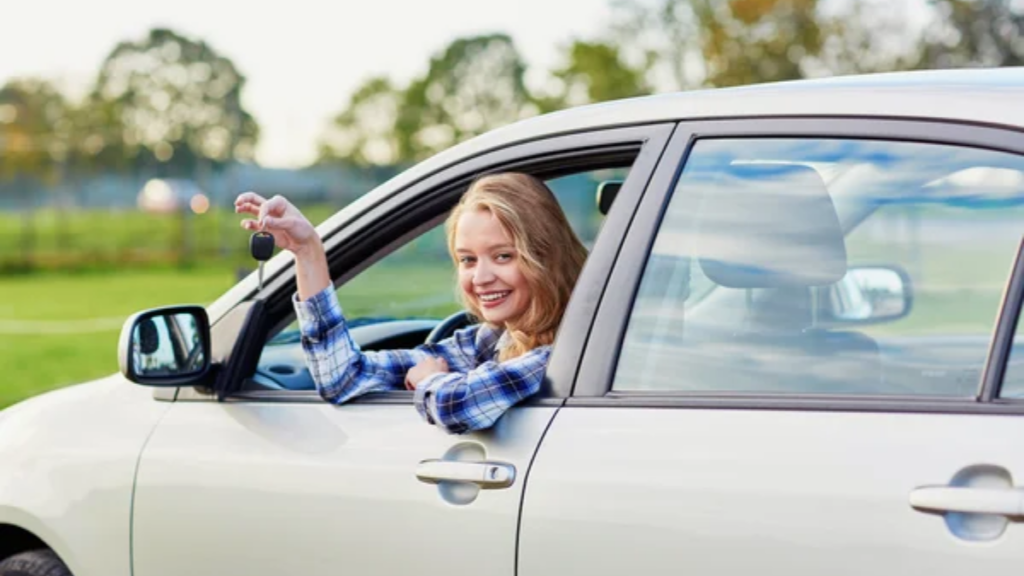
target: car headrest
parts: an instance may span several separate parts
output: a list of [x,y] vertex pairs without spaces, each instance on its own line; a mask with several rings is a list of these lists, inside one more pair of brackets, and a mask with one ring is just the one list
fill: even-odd
[[596,198],[598,209],[602,215],[607,215],[613,202],[617,194],[622,187],[623,181],[610,180],[608,181],[602,181],[598,186]]
[[147,355],[152,354],[159,349],[159,334],[155,323],[152,318],[145,318],[138,326],[140,345],[140,352]]
[[703,204],[698,215],[698,244],[695,252],[707,278],[720,285],[733,288],[756,288],[829,285],[840,280],[847,272],[847,258],[843,231],[823,180],[813,168],[799,165],[744,164],[730,165],[725,171],[717,171],[711,180],[704,182]]

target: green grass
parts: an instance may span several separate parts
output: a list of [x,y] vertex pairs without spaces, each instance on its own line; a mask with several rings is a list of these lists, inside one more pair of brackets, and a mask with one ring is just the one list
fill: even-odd
[[[142,309],[178,303],[210,303],[234,283],[233,271],[223,268],[202,268],[185,272],[175,269],[85,274],[45,274],[0,278],[0,375],[0,408],[35,394],[58,387],[103,376],[117,371],[116,347],[120,328],[115,321]],[[105,329],[74,333],[21,333],[11,329],[12,321],[66,322],[97,318],[113,319]],[[50,323],[49,328],[61,328]]]

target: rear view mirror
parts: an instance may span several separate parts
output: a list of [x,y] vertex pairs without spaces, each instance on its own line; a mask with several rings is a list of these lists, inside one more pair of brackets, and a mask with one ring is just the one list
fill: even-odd
[[175,306],[138,313],[127,320],[121,332],[119,348],[119,361],[121,372],[128,380],[144,385],[157,386],[177,386],[197,383],[205,377],[210,368],[210,334],[208,318],[204,308],[197,306]]
[[912,305],[911,282],[905,271],[896,267],[888,266],[873,266],[869,267],[851,267],[840,281],[822,291],[822,316],[819,323],[833,325],[871,324],[889,322],[902,318],[909,314]]

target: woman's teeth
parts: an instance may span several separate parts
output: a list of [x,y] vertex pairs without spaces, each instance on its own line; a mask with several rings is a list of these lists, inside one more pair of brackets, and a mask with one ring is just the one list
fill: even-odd
[[509,295],[511,291],[504,291],[506,292],[493,293],[480,295],[479,297],[482,301],[487,302],[491,302],[499,300]]

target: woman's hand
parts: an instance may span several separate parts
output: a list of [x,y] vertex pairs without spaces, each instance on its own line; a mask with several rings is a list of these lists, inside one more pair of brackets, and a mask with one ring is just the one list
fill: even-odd
[[406,373],[405,385],[407,389],[412,390],[416,389],[421,382],[428,377],[434,374],[441,373],[445,373],[449,371],[448,365],[444,359],[439,357],[428,357],[418,363]]
[[253,231],[265,231],[273,235],[276,246],[300,256],[321,247],[320,239],[314,227],[302,213],[286,199],[279,195],[267,200],[253,192],[244,192],[237,197],[234,204],[236,213],[252,214],[257,219],[246,219],[241,222],[243,228]]
[[315,229],[305,216],[293,205],[283,197],[279,195],[267,200],[253,192],[246,192],[235,198],[235,212],[256,216],[256,219],[245,219],[240,223],[243,228],[253,231],[265,231],[271,234],[277,247],[290,251],[295,255],[297,269],[296,281],[299,298],[304,301],[332,285],[323,244]]

